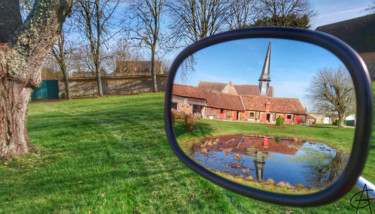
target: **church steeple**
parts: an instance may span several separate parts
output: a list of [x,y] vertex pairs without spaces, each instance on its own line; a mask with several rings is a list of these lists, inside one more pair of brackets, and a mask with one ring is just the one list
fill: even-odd
[[259,79],[259,92],[260,96],[267,96],[269,89],[269,82],[271,81],[270,76],[270,63],[271,45],[271,41],[270,39],[267,52],[263,68],[262,73]]

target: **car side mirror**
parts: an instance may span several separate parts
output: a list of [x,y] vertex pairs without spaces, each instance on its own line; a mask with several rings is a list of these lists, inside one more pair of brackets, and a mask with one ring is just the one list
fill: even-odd
[[303,29],[276,27],[262,27],[231,31],[212,36],[194,43],[182,51],[176,58],[170,68],[166,84],[165,101],[165,125],[167,137],[174,152],[186,165],[205,178],[227,189],[252,198],[269,202],[292,206],[314,206],[326,204],[338,199],[347,193],[356,182],[364,167],[369,149],[372,126],[373,97],[370,77],[364,62],[354,50],[342,41],[328,34]]

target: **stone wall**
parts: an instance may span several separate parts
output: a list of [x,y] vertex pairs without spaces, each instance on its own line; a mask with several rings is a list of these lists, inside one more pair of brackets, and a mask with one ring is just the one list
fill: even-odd
[[[110,95],[133,94],[140,93],[151,92],[152,80],[151,76],[128,76],[124,77],[114,76],[108,76],[102,77],[103,95]],[[69,78],[69,85],[71,97],[80,97],[97,96],[97,86],[96,77],[90,78]],[[158,75],[157,78],[158,87],[158,91],[165,91],[166,75]],[[59,97],[61,98],[65,97],[65,87],[64,83],[60,77],[59,82]]]

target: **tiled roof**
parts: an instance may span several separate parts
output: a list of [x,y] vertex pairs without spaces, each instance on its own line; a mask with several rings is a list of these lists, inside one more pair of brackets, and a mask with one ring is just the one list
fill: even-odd
[[240,96],[228,94],[223,93],[214,91],[210,91],[195,87],[175,84],[173,86],[172,95],[176,95],[177,96],[195,98],[208,100],[206,106],[221,109],[235,110],[242,111],[244,110]]
[[274,97],[256,96],[242,96],[243,101],[245,106],[247,110],[264,111],[265,111],[265,104],[267,101],[271,103],[270,110],[270,112],[288,113],[293,114],[306,114],[305,110],[299,100],[300,99],[294,98],[278,98]]
[[333,35],[339,38],[347,43],[354,48],[357,52],[371,52],[375,51],[375,13],[370,15],[364,16],[353,19],[348,20],[327,25],[321,26],[316,29],[318,31],[322,31]]
[[[258,85],[234,85],[234,86],[236,90],[239,95],[252,95],[259,96],[259,90]],[[275,89],[271,86],[268,92],[267,96],[272,97],[273,97],[273,89]]]
[[[271,104],[270,112],[274,112],[296,114],[306,114],[305,110],[300,102],[298,98],[280,98],[260,96],[242,96],[234,95],[213,91],[209,91],[201,88],[190,86],[174,84],[173,86],[172,95],[201,99],[205,99],[207,102],[207,106],[216,108],[221,109],[236,110],[241,111],[245,110],[265,111],[265,104],[268,100]],[[245,107],[244,110],[243,103]]]
[[177,96],[195,98],[202,99],[206,99],[206,95],[207,95],[205,90],[202,90],[196,87],[190,86],[185,85],[173,84],[172,95],[176,95]]
[[198,87],[206,90],[215,91],[220,91],[220,92],[224,89],[227,84],[226,83],[210,82],[203,81],[199,81]]
[[[253,95],[258,96],[260,95],[258,85],[234,85],[235,88],[239,96],[240,95]],[[206,90],[222,92],[224,88],[225,88],[227,84],[226,83],[210,82],[203,81],[199,81],[198,88],[201,88]],[[273,96],[273,87],[271,86],[267,96]]]
[[242,103],[240,96],[236,95],[232,95],[224,93],[218,92],[208,92],[207,95],[207,106],[216,108],[220,108],[225,109],[242,111],[245,110]]

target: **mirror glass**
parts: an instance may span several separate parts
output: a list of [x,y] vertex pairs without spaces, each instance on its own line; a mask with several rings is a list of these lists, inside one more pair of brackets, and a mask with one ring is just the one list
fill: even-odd
[[350,75],[343,63],[332,53],[321,47],[305,42],[273,38],[255,38],[229,41],[205,48],[188,57],[180,66],[175,76],[172,93],[172,122],[178,144],[187,156],[213,173],[240,184],[268,191],[290,194],[310,194],[326,188],[336,180],[345,168],[351,152],[354,137],[356,121],[356,106],[355,93]]

